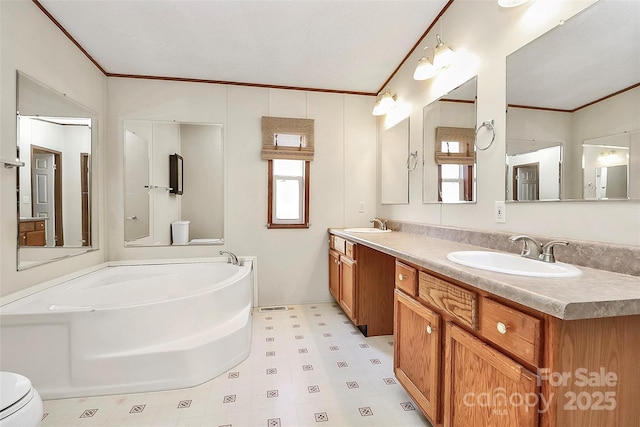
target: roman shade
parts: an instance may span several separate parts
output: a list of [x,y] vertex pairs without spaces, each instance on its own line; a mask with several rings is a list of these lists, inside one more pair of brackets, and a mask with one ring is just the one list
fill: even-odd
[[[475,152],[474,148],[475,130],[471,128],[445,127],[436,127],[436,143],[435,160],[438,165],[448,164],[471,165],[475,164]],[[459,152],[442,151],[442,142],[458,142],[460,146]]]
[[262,145],[261,156],[262,160],[284,159],[309,161],[313,160],[314,154],[314,119],[285,118],[264,116],[262,118]]

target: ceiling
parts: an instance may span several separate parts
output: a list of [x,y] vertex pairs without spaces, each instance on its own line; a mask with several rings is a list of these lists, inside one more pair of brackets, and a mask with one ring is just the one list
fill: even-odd
[[40,5],[51,15],[108,75],[135,75],[208,80],[212,81],[325,90],[352,93],[376,94],[422,37],[447,4],[449,0],[373,0],[297,0],[291,1],[261,0],[180,0],[39,0]]
[[507,57],[507,100],[509,104],[540,108],[573,111],[616,92],[640,84],[640,1],[601,0]]

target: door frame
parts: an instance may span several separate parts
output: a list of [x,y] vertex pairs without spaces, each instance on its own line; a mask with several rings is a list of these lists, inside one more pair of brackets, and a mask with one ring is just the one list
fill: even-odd
[[91,246],[91,196],[91,154],[82,152],[80,154],[80,170],[81,178],[80,176],[81,188],[81,202],[82,246]]
[[[62,200],[62,152],[50,149],[50,148],[33,145],[31,145],[31,177],[33,177],[34,169],[35,169],[34,154],[40,153],[43,154],[53,154],[55,167],[54,172],[54,202],[55,206],[54,213],[54,236],[55,246],[64,246]],[[35,193],[35,184],[32,178],[31,183],[31,187],[32,197]],[[32,216],[35,215],[32,200]]]
[[535,167],[536,171],[537,182],[536,189],[536,198],[533,200],[539,200],[540,182],[540,171],[539,162],[534,162],[536,163],[521,164],[513,166],[512,176],[513,198],[514,201],[518,201],[518,182],[517,178],[518,174],[518,170],[521,168],[530,168]]

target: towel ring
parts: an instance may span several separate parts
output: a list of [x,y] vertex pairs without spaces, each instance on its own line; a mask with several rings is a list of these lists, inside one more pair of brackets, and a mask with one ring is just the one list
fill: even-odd
[[[418,163],[418,157],[417,159],[418,153],[417,149],[415,152],[411,152],[407,158],[407,168],[409,172],[413,172],[416,168]],[[413,167],[410,166],[412,157],[415,161]]]
[[[489,121],[484,121],[476,130],[474,136],[474,144],[477,149],[483,151],[487,149],[491,146],[495,139],[496,133],[494,125],[494,121],[493,119]],[[487,146],[486,147],[482,147],[478,146],[477,141],[477,137],[479,130],[484,127],[486,127],[492,131],[492,136],[491,140]]]

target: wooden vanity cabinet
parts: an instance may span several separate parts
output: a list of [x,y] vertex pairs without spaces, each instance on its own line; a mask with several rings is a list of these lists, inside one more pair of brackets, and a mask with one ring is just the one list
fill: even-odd
[[[394,370],[397,378],[435,427],[567,427],[636,426],[640,417],[640,383],[637,372],[640,349],[640,315],[573,320],[562,320],[459,282],[399,261],[396,273]],[[404,277],[419,277],[417,295],[410,295],[412,287],[404,280],[399,281],[399,273]],[[428,326],[437,324],[430,337],[424,332]],[[407,274],[407,269],[413,269],[415,273]]]
[[395,258],[378,251],[332,234],[330,238],[329,263],[329,290],[331,294],[346,314],[365,336],[389,335],[393,334],[393,302],[395,263]]
[[444,426],[537,427],[538,423],[538,387],[537,376],[516,362],[452,322],[447,322],[446,331],[444,390]]
[[396,327],[394,331],[394,373],[400,382],[414,399],[422,411],[434,422],[440,422],[440,412],[441,356],[442,352],[441,333],[441,316],[400,291],[396,290],[395,296],[394,321]]
[[45,220],[30,219],[28,220],[19,220],[19,240],[20,246],[43,246],[46,244],[45,225]]
[[[395,375],[434,426],[457,427],[477,426],[498,427],[533,427],[539,424],[538,402],[527,405],[511,405],[508,399],[512,394],[537,399],[539,388],[537,377],[533,372],[540,359],[540,319],[493,300],[471,289],[398,261],[396,265],[394,369]],[[504,326],[503,333],[497,330],[498,322]],[[411,285],[412,278],[417,278],[416,288]],[[414,296],[409,294],[413,289],[417,289]],[[510,350],[503,352],[501,346]]]

